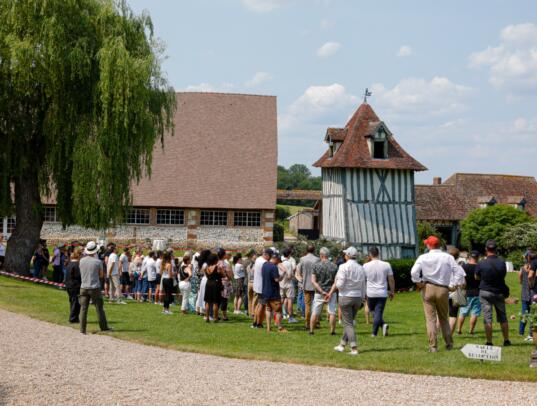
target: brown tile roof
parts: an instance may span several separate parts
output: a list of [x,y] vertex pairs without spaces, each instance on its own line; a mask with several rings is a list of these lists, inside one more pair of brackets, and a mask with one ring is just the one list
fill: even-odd
[[[314,163],[314,167],[343,167],[366,168],[399,169],[405,169],[419,171],[427,170],[426,168],[412,157],[397,143],[392,135],[388,131],[388,159],[373,159],[369,150],[367,138],[372,135],[379,125],[384,125],[379,119],[369,104],[363,103],[357,110],[345,126],[345,134],[342,145],[334,154],[332,158],[329,157],[329,151],[326,151],[320,159]],[[334,131],[342,129],[328,129],[326,139],[330,130],[340,138],[343,131]]]
[[335,141],[344,141],[345,137],[346,137],[347,131],[345,128],[328,128],[326,134],[325,138],[325,142],[330,140]]
[[166,136],[163,150],[159,142],[154,148],[151,178],[142,179],[140,184],[132,186],[133,206],[241,209],[274,209],[276,202],[277,164],[277,134],[276,97],[238,94],[185,92],[176,94],[177,108],[174,119],[176,136]]
[[441,185],[416,185],[416,192],[417,220],[460,220],[464,218],[473,210],[480,207],[480,204],[487,203],[494,199],[497,204],[514,204],[525,203],[525,211],[537,218],[537,182],[534,177],[523,176],[484,174],[456,173],[449,178]]

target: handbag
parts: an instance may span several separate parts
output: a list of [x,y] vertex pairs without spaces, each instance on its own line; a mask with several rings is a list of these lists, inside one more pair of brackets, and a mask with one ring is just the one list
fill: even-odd
[[451,298],[452,302],[455,307],[462,307],[467,306],[467,301],[466,290],[462,288],[458,287],[452,294]]

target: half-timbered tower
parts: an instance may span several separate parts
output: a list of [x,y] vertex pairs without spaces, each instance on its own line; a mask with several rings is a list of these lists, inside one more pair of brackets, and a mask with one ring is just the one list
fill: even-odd
[[329,150],[313,165],[322,168],[322,208],[321,233],[324,237],[355,245],[365,251],[371,246],[378,246],[383,258],[393,258],[412,257],[416,255],[416,216],[414,182],[414,172],[426,170],[424,166],[409,155],[396,141],[384,122],[379,119],[369,104],[364,102],[350,119],[344,128],[327,128],[325,139]]

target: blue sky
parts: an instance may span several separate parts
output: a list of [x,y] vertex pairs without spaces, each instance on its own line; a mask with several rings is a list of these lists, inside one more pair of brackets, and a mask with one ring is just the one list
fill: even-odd
[[350,0],[130,0],[129,4],[137,12],[148,10],[154,22],[156,34],[166,45],[164,68],[172,85],[178,90],[216,91],[276,95],[278,100],[279,163],[286,166],[295,163],[311,164],[326,150],[322,140],[328,126],[343,126],[359,105],[366,86],[374,91],[369,102],[403,147],[430,170],[417,175],[418,183],[429,183],[433,176],[447,177],[455,172],[501,173],[537,176],[537,3],[533,0],[476,0],[470,1],[380,0],[372,1]]

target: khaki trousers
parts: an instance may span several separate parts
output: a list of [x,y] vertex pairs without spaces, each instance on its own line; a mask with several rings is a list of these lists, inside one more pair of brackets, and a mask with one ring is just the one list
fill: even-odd
[[448,288],[434,285],[427,283],[424,287],[421,292],[426,321],[426,325],[430,349],[437,349],[437,319],[440,325],[446,346],[451,346],[453,343],[449,324],[448,313],[448,306],[449,292]]
[[306,328],[310,329],[310,321],[311,317],[312,307],[314,296],[315,291],[306,291],[304,289],[305,314],[305,318]]
[[81,288],[80,293],[79,300],[81,308],[80,313],[80,332],[86,334],[87,315],[89,304],[91,299],[96,308],[100,329],[104,331],[109,328],[107,322],[106,317],[103,306],[103,301],[101,292],[99,288],[93,289],[87,289]]
[[254,315],[255,307],[254,301],[254,297],[253,282],[248,282],[247,294],[248,296],[248,313],[250,316]]

